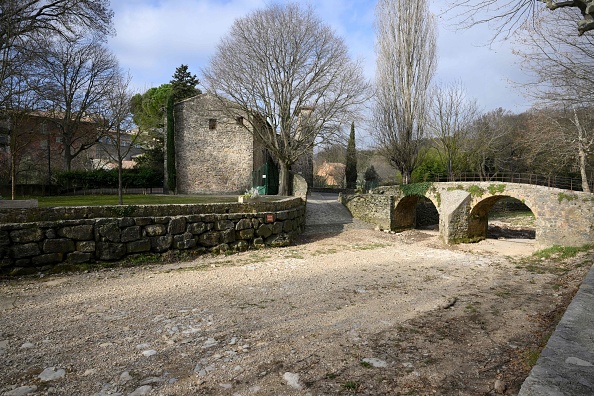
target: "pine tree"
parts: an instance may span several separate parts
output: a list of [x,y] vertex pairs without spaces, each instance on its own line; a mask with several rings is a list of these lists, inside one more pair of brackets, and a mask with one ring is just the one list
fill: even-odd
[[352,189],[356,189],[357,175],[357,160],[355,142],[355,127],[353,122],[351,126],[350,136],[347,147],[346,160],[346,166],[345,173],[347,188]]
[[188,66],[182,64],[180,67],[176,68],[173,78],[170,82],[172,89],[175,102],[197,95],[201,93],[200,89],[195,87],[200,83],[196,75],[192,75],[188,70]]

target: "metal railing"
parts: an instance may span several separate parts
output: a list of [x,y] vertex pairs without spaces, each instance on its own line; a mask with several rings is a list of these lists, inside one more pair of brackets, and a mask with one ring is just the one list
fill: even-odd
[[[475,173],[461,173],[453,176],[442,174],[436,174],[429,177],[426,181],[441,182],[494,182],[517,183],[544,186],[575,191],[583,191],[581,178],[573,178],[564,176],[548,175],[541,175],[526,173],[498,173],[486,176]],[[594,181],[589,181],[589,185],[590,191],[594,191]]]

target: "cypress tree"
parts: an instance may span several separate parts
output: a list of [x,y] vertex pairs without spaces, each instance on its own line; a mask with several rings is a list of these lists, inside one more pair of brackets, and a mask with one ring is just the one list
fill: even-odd
[[346,157],[346,166],[345,173],[347,188],[352,189],[356,188],[357,176],[357,160],[355,142],[355,127],[353,122],[351,126],[350,136],[348,141]]
[[170,94],[167,99],[167,104],[166,108],[167,116],[167,127],[166,132],[167,136],[166,143],[166,149],[167,167],[166,171],[167,175],[167,186],[170,192],[175,192],[176,188],[176,180],[175,157],[175,144],[174,137],[175,133],[174,124],[174,95]]

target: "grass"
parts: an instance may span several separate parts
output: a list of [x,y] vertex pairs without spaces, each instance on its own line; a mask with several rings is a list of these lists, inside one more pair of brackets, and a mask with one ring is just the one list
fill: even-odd
[[[153,195],[132,194],[123,196],[123,203],[126,205],[146,205],[169,204],[197,204],[220,203],[228,203],[237,202],[237,196],[209,196],[187,195]],[[118,195],[78,195],[76,196],[49,196],[37,197],[40,207],[79,206],[95,206],[118,205]],[[264,197],[260,199],[270,201],[278,199],[277,197]]]
[[[555,246],[535,252],[532,256],[518,260],[515,268],[524,269],[530,272],[540,274],[563,274],[570,270],[564,266],[560,266],[561,263],[568,259],[576,257],[579,253],[586,252],[590,252],[594,251],[594,245],[590,244],[579,247],[575,247]],[[581,263],[576,263],[572,266],[577,267],[585,265],[591,265],[591,260],[586,259]]]

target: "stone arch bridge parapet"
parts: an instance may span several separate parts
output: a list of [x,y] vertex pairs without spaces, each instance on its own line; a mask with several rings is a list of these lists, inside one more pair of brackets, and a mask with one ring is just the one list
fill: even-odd
[[594,194],[571,191],[547,187],[515,183],[477,182],[447,182],[443,183],[421,183],[415,188],[403,188],[399,186],[383,187],[373,190],[377,193],[343,197],[342,201],[354,216],[377,225],[381,228],[396,231],[415,228],[415,208],[420,197],[425,197],[432,201],[439,214],[439,229],[442,239],[448,244],[481,240],[486,238],[489,211],[497,201],[507,197],[518,199],[530,208],[536,219],[536,242],[539,247],[549,247],[554,245],[571,246],[578,246],[594,243]]

